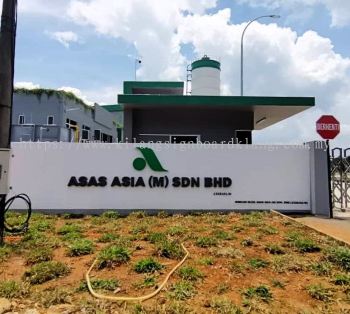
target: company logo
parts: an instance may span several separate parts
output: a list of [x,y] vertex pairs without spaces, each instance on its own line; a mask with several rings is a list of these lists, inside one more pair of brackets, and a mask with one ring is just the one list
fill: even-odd
[[135,159],[133,162],[133,166],[135,170],[141,171],[145,169],[147,164],[153,171],[160,172],[167,172],[167,170],[163,168],[163,167],[157,157],[153,150],[149,148],[137,148],[141,153],[143,157],[143,158],[140,157]]

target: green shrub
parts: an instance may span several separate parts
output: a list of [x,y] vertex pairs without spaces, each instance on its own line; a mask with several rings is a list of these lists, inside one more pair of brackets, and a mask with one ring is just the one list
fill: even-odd
[[40,232],[44,232],[49,230],[52,229],[53,225],[52,221],[46,220],[39,220],[41,221],[36,221],[31,223],[30,228],[36,230]]
[[[94,290],[100,290],[111,291],[115,291],[119,286],[120,288],[120,283],[118,280],[112,279],[107,279],[109,280],[103,279],[94,279],[92,280],[91,281],[91,285]],[[81,282],[79,287],[78,287],[77,291],[85,292],[89,291],[88,290],[87,282],[85,280]]]
[[183,249],[179,243],[175,241],[170,241],[166,240],[168,241],[163,241],[156,244],[157,251],[159,255],[159,256],[172,259],[181,259],[184,255]]
[[3,245],[5,246],[0,246],[0,262],[2,262],[7,259],[9,255],[13,252],[13,248],[12,247],[8,245]]
[[130,254],[128,250],[122,247],[116,246],[111,246],[101,250],[98,256],[98,268],[100,269],[108,267],[108,268],[112,268],[128,262],[130,259]]
[[152,287],[156,285],[156,277],[152,275],[153,276],[146,276],[141,282],[137,283],[134,285],[136,289]]
[[173,284],[170,289],[170,293],[169,294],[171,298],[178,300],[185,300],[190,298],[194,296],[195,295],[195,291],[194,287],[191,282],[185,281],[180,281],[178,282]]
[[223,230],[215,230],[212,234],[216,239],[223,240],[231,240],[235,238],[234,236],[227,232]]
[[78,234],[82,232],[82,229],[80,225],[67,223],[67,224],[64,225],[56,232],[61,235],[66,235],[70,233]]
[[329,261],[339,266],[344,270],[346,271],[350,271],[350,249],[346,247],[340,247],[342,246],[333,248],[327,252],[327,257]]
[[247,290],[243,292],[243,295],[249,299],[254,298],[258,298],[262,300],[268,302],[271,298],[272,300],[272,295],[268,287],[264,285],[261,285],[257,287],[251,287],[247,289]]
[[190,266],[184,266],[179,269],[179,275],[182,279],[192,281],[196,281],[203,278],[204,276],[202,272],[195,268]]
[[314,285],[309,285],[306,289],[310,296],[315,299],[322,301],[329,301],[332,299],[333,293],[331,289],[325,287],[321,284],[312,284]]
[[265,226],[267,227],[262,227],[257,230],[267,235],[271,235],[278,234],[278,229],[274,227],[270,226]]
[[213,237],[198,237],[196,241],[196,245],[199,247],[205,248],[209,247],[216,246],[218,242],[216,241],[218,240]]
[[243,314],[242,310],[233,303],[232,302],[232,301],[226,298],[214,298],[210,303],[210,307],[213,309],[215,313],[220,314]]
[[331,274],[332,270],[332,264],[328,262],[322,262],[324,261],[316,263],[315,263],[311,265],[311,268],[314,273],[319,276],[325,275],[327,276]]
[[272,244],[270,244],[265,247],[265,251],[269,253],[270,254],[276,255],[280,255],[285,254],[285,252],[282,247],[278,246],[280,245]]
[[37,248],[33,248],[28,254],[26,260],[27,265],[34,264],[38,263],[52,260],[53,256],[53,252],[51,248],[45,247],[41,247]]
[[155,233],[151,233],[146,236],[146,240],[154,244],[157,243],[165,241],[167,241],[167,237],[166,234],[159,232]]
[[204,257],[200,259],[199,262],[200,264],[208,266],[210,265],[214,265],[215,261],[214,258],[210,257]]
[[29,287],[23,283],[21,283],[11,280],[7,281],[0,281],[0,297],[10,299],[14,298],[18,298],[27,295],[29,292]]
[[98,242],[103,243],[107,243],[112,242],[118,238],[118,235],[113,234],[109,233],[104,233],[106,234],[101,235],[99,239],[98,238]]
[[94,249],[93,242],[87,239],[77,239],[70,244],[68,248],[68,256],[72,256],[70,257],[76,256],[87,255],[92,253]]
[[157,271],[162,269],[164,266],[162,265],[157,261],[152,258],[147,258],[139,261],[134,265],[134,271],[138,273],[153,273]]
[[349,285],[350,287],[350,275],[346,274],[337,274],[333,280],[333,283],[336,285]]
[[269,264],[270,263],[259,258],[254,258],[249,260],[249,265],[255,269],[264,268],[268,266]]
[[71,300],[69,291],[59,288],[50,288],[46,290],[34,293],[33,298],[37,303],[42,304],[45,308],[49,308],[49,307],[54,305],[70,303]]
[[321,249],[315,242],[310,239],[302,238],[298,238],[293,242],[294,246],[298,249],[299,252],[306,253],[319,252]]
[[172,236],[177,236],[182,235],[187,232],[186,228],[179,226],[174,226],[170,227],[167,231],[167,235],[168,234]]
[[101,214],[101,217],[106,218],[112,219],[116,219],[120,217],[120,216],[117,211],[115,211],[109,210],[111,211],[107,211]]
[[28,281],[29,283],[34,284],[40,284],[53,279],[67,275],[70,271],[68,267],[64,264],[60,262],[54,261],[48,261],[46,262],[42,262],[33,266],[27,271],[24,274],[24,279]]

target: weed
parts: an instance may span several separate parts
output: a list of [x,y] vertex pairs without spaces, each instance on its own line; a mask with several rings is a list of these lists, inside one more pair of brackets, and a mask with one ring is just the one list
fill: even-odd
[[309,285],[306,289],[309,295],[313,298],[318,300],[327,302],[331,300],[333,295],[333,293],[331,289],[325,287],[321,284],[312,284],[314,285]]
[[253,245],[254,243],[252,239],[248,238],[246,239],[245,239],[241,241],[241,245],[245,247],[249,247]]
[[311,265],[311,268],[315,275],[320,276],[324,275],[327,276],[331,275],[332,269],[332,264],[328,262],[326,262],[320,261],[322,262],[315,263]]
[[244,274],[245,270],[246,270],[246,266],[235,261],[233,261],[230,265],[230,271],[237,274]]
[[172,236],[179,236],[185,234],[187,232],[186,228],[179,226],[174,226],[170,227],[167,231],[167,235],[168,234]]
[[114,211],[111,210],[107,211],[101,214],[101,216],[102,218],[115,219],[119,218],[120,216],[117,211]]
[[26,258],[26,264],[29,265],[47,261],[51,261],[53,257],[53,252],[51,248],[45,247],[40,247],[36,248],[33,248],[28,254]]
[[52,288],[44,291],[38,292],[34,295],[34,300],[38,303],[42,304],[44,307],[48,308],[51,306],[61,304],[69,303],[70,301],[70,294],[67,290],[58,288]]
[[244,227],[239,225],[236,225],[232,227],[232,231],[236,232],[234,233],[239,233],[245,230],[245,229]]
[[23,278],[32,284],[40,284],[53,279],[67,275],[70,271],[68,267],[64,264],[60,262],[54,261],[49,261],[45,262],[42,262],[33,266],[27,271],[25,272]]
[[164,266],[157,261],[152,258],[148,258],[138,261],[134,266],[134,271],[138,273],[153,273],[157,271],[162,269]]
[[270,226],[265,226],[267,227],[262,227],[257,230],[262,233],[267,235],[271,235],[278,234],[278,229],[274,227]]
[[0,297],[5,298],[11,299],[12,298],[17,298],[25,296],[29,294],[29,286],[24,283],[21,283],[11,280],[7,281],[0,281]]
[[219,283],[219,284],[216,288],[217,295],[218,294],[220,295],[225,293],[228,292],[231,288],[231,286],[227,283]]
[[137,289],[143,288],[152,287],[156,285],[156,277],[152,275],[153,276],[146,276],[143,280],[143,281],[134,285]]
[[139,219],[146,218],[147,216],[146,212],[144,211],[135,211],[131,213],[130,213],[128,217],[131,218],[135,218]]
[[208,266],[213,265],[214,265],[215,262],[213,258],[211,257],[205,257],[199,260],[199,264]]
[[151,233],[147,235],[146,240],[154,244],[157,243],[164,242],[162,241],[167,241],[167,237],[166,234],[162,233],[158,232],[160,233]]
[[299,252],[306,253],[319,252],[321,249],[313,240],[304,238],[299,238],[294,241],[293,242],[294,246],[298,249]]
[[285,239],[289,242],[293,242],[303,237],[303,235],[299,232],[293,231],[286,233]]
[[350,249],[346,247],[342,247],[340,246],[330,249],[327,253],[327,259],[331,262],[339,266],[344,270],[346,271],[350,271]]
[[[111,291],[115,291],[120,285],[119,281],[118,281],[114,279],[107,279],[109,280],[103,279],[95,279],[91,280],[91,285],[94,290],[100,290]],[[82,292],[86,292],[88,291],[88,287],[86,282],[85,280],[81,282],[77,290],[77,291]]]
[[271,262],[271,264],[272,270],[278,273],[283,273],[288,271],[295,272],[299,272],[307,270],[309,268],[309,264],[301,259],[291,255],[282,255],[280,256],[274,256]]
[[52,229],[53,226],[52,221],[44,220],[38,220],[40,221],[36,221],[32,223],[31,224],[31,229],[41,232],[44,232]]
[[284,289],[286,285],[285,283],[279,280],[275,279],[273,279],[272,282],[272,286],[278,288]]
[[336,285],[345,285],[350,286],[350,275],[346,274],[337,274],[333,280],[331,281]]
[[216,241],[218,240],[213,237],[198,237],[196,241],[196,245],[199,247],[205,248],[209,247],[216,246],[218,242]]
[[181,259],[184,255],[183,249],[179,243],[175,241],[169,241],[168,240],[157,243],[157,251],[159,256],[168,258],[173,259]]
[[76,256],[87,255],[92,253],[94,249],[93,242],[87,239],[77,239],[70,244],[68,248],[68,256],[72,256],[70,257]]
[[241,219],[243,220],[243,225],[249,227],[258,227],[262,225],[263,221],[264,214],[261,212],[251,212],[253,213],[245,214],[243,215]]
[[251,267],[255,269],[264,268],[268,266],[269,264],[270,263],[259,258],[252,258],[254,259],[250,259],[249,262],[248,262]]
[[171,286],[169,295],[172,299],[179,300],[185,300],[190,298],[194,296],[195,294],[195,290],[193,284],[187,281],[180,281],[175,283]]
[[83,237],[81,233],[77,232],[69,232],[65,234],[64,234],[62,238],[63,238],[64,241],[70,242],[82,239],[82,237]]
[[276,244],[270,244],[265,247],[265,251],[269,253],[270,254],[276,255],[280,255],[285,254],[285,250],[284,252],[283,248]]
[[112,242],[118,238],[118,235],[117,235],[110,233],[104,233],[103,236],[102,234],[98,240],[98,242],[103,243],[107,243]]
[[2,262],[7,259],[12,252],[13,252],[13,248],[7,245],[3,246],[0,246],[0,262]]
[[149,227],[147,224],[140,224],[138,225],[133,228],[132,227],[131,233],[135,235],[145,233],[148,231]]
[[216,239],[221,240],[232,240],[236,238],[231,234],[223,230],[215,230],[212,234]]
[[210,303],[210,307],[213,309],[215,313],[220,314],[241,314],[243,313],[239,307],[238,307],[228,299],[226,298],[214,298]]
[[67,224],[64,225],[56,232],[61,235],[66,235],[70,233],[81,233],[82,231],[82,229],[80,225],[67,223]]
[[244,252],[241,251],[241,250],[231,247],[225,247],[221,248],[214,248],[209,251],[217,257],[222,257],[237,258],[241,259],[242,258],[245,256]]
[[182,279],[192,281],[196,281],[203,278],[204,276],[202,272],[195,268],[190,266],[182,266],[179,271],[179,275]]
[[249,299],[256,298],[258,298],[266,302],[270,301],[272,299],[272,295],[268,287],[264,285],[261,285],[257,287],[251,287],[247,289],[243,293],[243,295]]
[[99,269],[106,268],[112,268],[128,262],[130,259],[130,254],[128,250],[122,247],[116,246],[110,246],[101,250],[98,256],[98,267]]

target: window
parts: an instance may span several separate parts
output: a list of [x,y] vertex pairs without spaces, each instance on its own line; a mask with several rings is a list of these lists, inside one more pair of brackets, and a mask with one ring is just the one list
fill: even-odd
[[18,122],[19,125],[21,125],[25,124],[25,116],[23,115],[19,115]]
[[48,116],[47,119],[47,125],[54,125],[54,116]]
[[89,140],[90,136],[90,127],[88,127],[84,125],[82,127],[82,134],[81,132],[82,136],[81,139],[84,140]]
[[97,129],[94,131],[94,140],[97,141],[101,141],[101,130]]

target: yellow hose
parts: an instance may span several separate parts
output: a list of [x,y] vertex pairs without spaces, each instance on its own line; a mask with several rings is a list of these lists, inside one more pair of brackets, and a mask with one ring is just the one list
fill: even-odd
[[112,301],[118,301],[137,302],[141,302],[151,298],[158,294],[164,287],[172,274],[183,264],[188,257],[189,253],[185,247],[181,242],[181,245],[186,254],[182,260],[169,272],[162,283],[158,288],[158,289],[151,293],[147,295],[139,297],[124,297],[122,296],[120,297],[104,295],[97,293],[93,290],[90,280],[90,273],[96,264],[97,263],[97,259],[95,259],[95,260],[87,272],[85,277],[86,279],[87,285],[90,292],[94,297],[101,299]]

